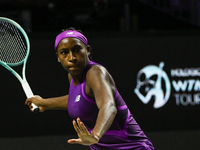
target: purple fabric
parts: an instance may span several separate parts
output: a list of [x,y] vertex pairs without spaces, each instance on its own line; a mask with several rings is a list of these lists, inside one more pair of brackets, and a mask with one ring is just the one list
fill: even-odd
[[80,40],[86,45],[88,45],[88,43],[87,39],[84,35],[77,31],[73,30],[68,30],[66,31],[65,31],[61,33],[56,37],[55,42],[55,47],[54,45],[56,51],[57,49],[57,47],[60,41],[65,38],[72,37],[76,38]]
[[[115,118],[110,128],[109,129],[100,140],[99,143],[89,146],[93,150],[113,150],[117,149],[132,150],[154,150],[154,148],[151,142],[141,129],[140,127],[133,117],[128,108],[117,89],[116,88],[115,100],[117,109],[117,113]],[[96,104],[95,99],[88,96],[85,92],[86,74],[88,70],[93,66],[91,65],[100,65],[94,62],[90,61],[86,69],[86,71],[83,77],[81,82],[78,85],[74,86],[74,82],[72,78],[69,91],[68,112],[73,119],[75,119],[79,117],[83,122],[89,131],[90,132],[92,131],[95,125],[99,110]]]
[[152,145],[151,143],[147,142],[136,142],[132,143],[118,143],[112,144],[112,147],[111,144],[104,144],[98,143],[98,146],[96,146],[96,144],[90,146],[91,150],[155,150],[155,149]]

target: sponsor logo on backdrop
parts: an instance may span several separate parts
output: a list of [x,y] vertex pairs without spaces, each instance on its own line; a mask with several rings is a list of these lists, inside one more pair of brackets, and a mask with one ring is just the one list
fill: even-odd
[[139,71],[137,75],[137,84],[135,89],[134,90],[135,93],[141,101],[145,104],[149,103],[152,99],[154,101],[153,108],[157,109],[163,107],[169,100],[173,100],[175,105],[177,106],[181,105],[183,106],[194,105],[199,105],[200,103],[200,80],[197,78],[200,77],[200,68],[173,68],[170,70],[170,74],[166,74],[164,67],[164,62],[160,62],[159,66],[154,65],[150,65],[146,66]]
[[[154,99],[154,103],[153,107],[155,108],[159,108],[165,105],[169,99],[171,91],[171,86],[170,81],[166,73],[163,69],[164,65],[164,62],[161,62],[158,67],[153,65],[150,65],[143,68],[138,72],[137,77],[137,85],[134,91],[142,102],[145,104],[147,104],[152,98]],[[164,88],[163,86],[164,84]]]

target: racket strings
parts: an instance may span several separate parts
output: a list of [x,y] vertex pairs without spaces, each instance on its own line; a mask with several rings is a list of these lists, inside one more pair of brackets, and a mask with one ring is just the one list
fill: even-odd
[[27,49],[26,42],[18,28],[11,24],[11,23],[4,21],[1,20],[0,23],[0,60],[6,63],[10,63],[15,64],[19,63],[23,61],[27,54]]

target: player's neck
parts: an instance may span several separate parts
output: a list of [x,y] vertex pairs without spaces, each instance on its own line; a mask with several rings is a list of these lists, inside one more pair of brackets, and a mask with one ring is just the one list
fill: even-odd
[[76,75],[72,75],[72,77],[74,81],[74,86],[76,86],[81,82],[83,77],[83,72],[82,74]]

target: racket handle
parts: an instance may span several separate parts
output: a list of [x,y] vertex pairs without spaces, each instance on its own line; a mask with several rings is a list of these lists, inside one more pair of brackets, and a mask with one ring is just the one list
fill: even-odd
[[[27,81],[24,81],[21,83],[24,91],[28,99],[29,98],[34,97],[33,93]],[[31,106],[32,104],[32,111],[35,112],[39,112],[39,107],[32,103]]]

